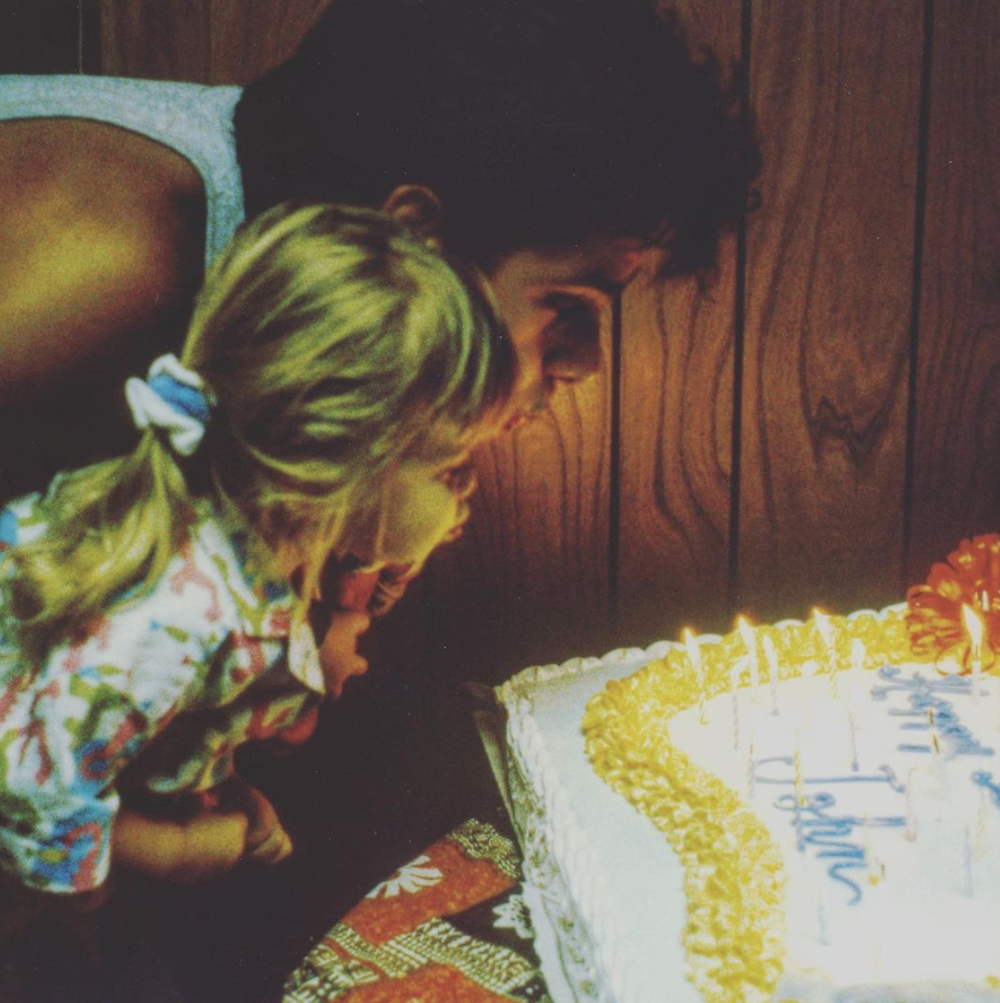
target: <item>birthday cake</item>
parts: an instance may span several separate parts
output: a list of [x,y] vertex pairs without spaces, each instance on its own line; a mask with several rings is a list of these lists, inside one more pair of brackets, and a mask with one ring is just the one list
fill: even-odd
[[905,606],[839,618],[794,622],[652,646],[523,671],[496,691],[507,715],[498,768],[525,857],[526,892],[545,974],[556,1003],[755,1003],[945,1003],[1000,1000],[1000,682],[982,652],[912,645]]

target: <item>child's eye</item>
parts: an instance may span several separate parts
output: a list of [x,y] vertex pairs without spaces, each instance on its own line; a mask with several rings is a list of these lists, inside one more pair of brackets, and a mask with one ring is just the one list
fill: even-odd
[[472,463],[468,461],[460,465],[447,469],[442,475],[442,479],[448,488],[454,493],[464,497],[472,493],[476,486],[476,477],[474,468]]

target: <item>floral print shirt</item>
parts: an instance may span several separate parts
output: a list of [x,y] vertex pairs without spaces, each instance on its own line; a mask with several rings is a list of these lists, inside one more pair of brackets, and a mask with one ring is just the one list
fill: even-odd
[[[293,626],[295,597],[288,583],[268,576],[255,559],[249,533],[229,530],[204,502],[188,539],[152,590],[113,606],[82,636],[59,644],[40,662],[31,662],[18,647],[0,615],[0,866],[26,885],[51,892],[79,892],[101,885],[109,871],[111,827],[125,790],[165,803],[214,789],[232,775],[235,749],[245,742],[279,737],[313,712],[325,685],[313,634],[305,624]],[[33,494],[0,511],[0,553],[45,532],[44,500]]]

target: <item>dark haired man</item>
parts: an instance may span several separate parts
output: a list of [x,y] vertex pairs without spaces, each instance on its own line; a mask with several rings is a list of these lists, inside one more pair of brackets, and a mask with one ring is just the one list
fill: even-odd
[[[471,261],[488,277],[519,356],[519,420],[542,408],[554,389],[590,375],[598,366],[597,317],[606,301],[632,277],[649,247],[660,248],[659,267],[672,274],[701,273],[712,266],[717,236],[744,210],[758,158],[746,121],[709,60],[693,61],[672,19],[657,15],[646,0],[336,0],[291,59],[244,90],[132,82],[121,96],[102,78],[30,78],[28,91],[0,77],[0,247],[5,273],[0,289],[0,412],[0,495],[44,482],[52,470],[125,447],[129,432],[117,406],[124,377],[176,342],[204,265],[242,217],[285,199],[341,201],[384,206],[437,233],[450,252]],[[226,128],[235,119],[235,149]]]

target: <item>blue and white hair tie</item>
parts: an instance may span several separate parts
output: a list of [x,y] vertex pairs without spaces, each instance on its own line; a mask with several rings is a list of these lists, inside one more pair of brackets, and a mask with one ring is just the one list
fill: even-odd
[[151,427],[165,432],[173,450],[184,457],[192,455],[202,440],[214,401],[211,394],[198,374],[182,365],[173,354],[166,354],[156,359],[150,367],[146,380],[135,377],[129,378],[125,385],[125,395],[136,427],[141,431]]

